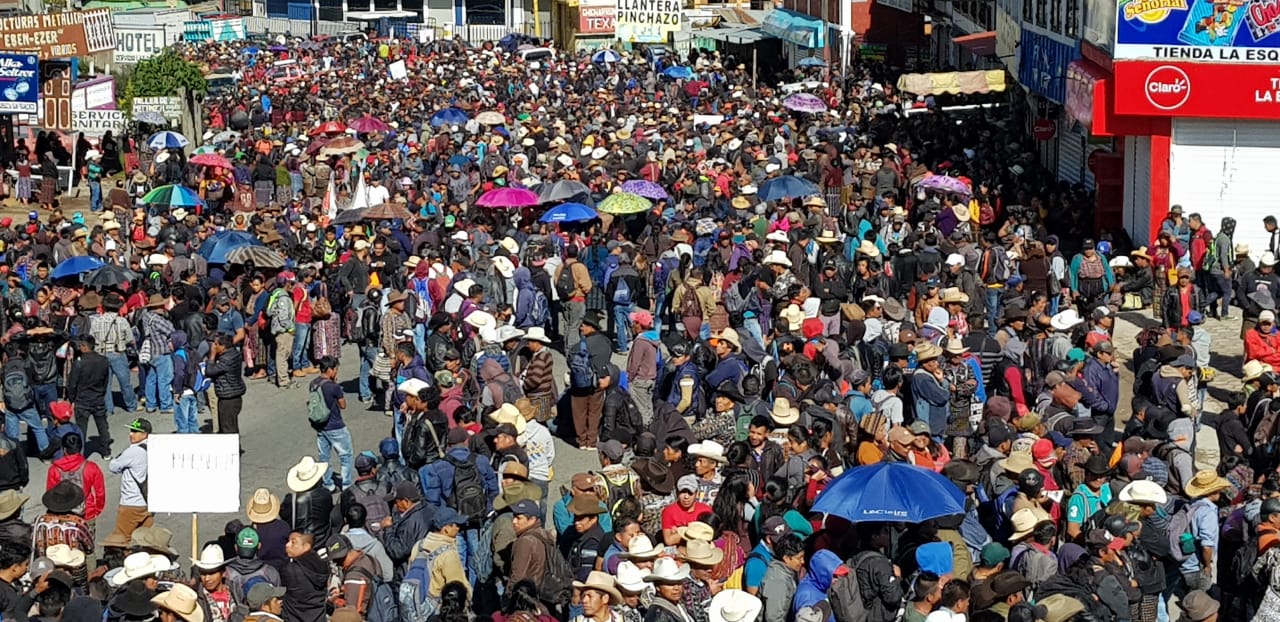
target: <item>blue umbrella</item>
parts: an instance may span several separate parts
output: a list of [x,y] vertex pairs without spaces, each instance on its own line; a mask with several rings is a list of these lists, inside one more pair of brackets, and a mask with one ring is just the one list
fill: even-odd
[[798,65],[802,67],[824,67],[828,64],[823,59],[816,57],[805,57],[798,62]]
[[471,160],[468,156],[460,154],[456,154],[447,159],[447,164],[451,166],[465,166],[471,163]]
[[189,144],[188,139],[180,133],[172,131],[160,131],[150,137],[147,144],[153,150],[159,151],[166,149],[181,149]]
[[433,128],[448,124],[465,124],[469,119],[468,115],[460,109],[451,107],[437,112],[430,117],[430,124]]
[[811,511],[836,515],[853,522],[895,522],[918,523],[945,516],[965,513],[965,494],[949,480],[929,469],[905,463],[881,463],[851,468],[830,482],[819,495]]
[[808,180],[790,175],[767,180],[759,186],[758,193],[759,198],[766,201],[778,201],[800,197],[816,195],[820,194],[820,190],[816,184]]
[[259,239],[250,233],[235,231],[222,231],[213,234],[200,245],[198,253],[210,263],[222,264],[227,263],[230,251],[240,247],[252,245],[263,245]]
[[79,275],[94,270],[103,266],[104,262],[94,257],[88,256],[73,256],[57,264],[51,272],[51,276],[55,279]]
[[621,59],[621,55],[615,51],[610,49],[603,49],[593,54],[591,60],[596,63],[618,63]]
[[673,79],[690,79],[694,77],[694,73],[690,68],[683,66],[673,66],[665,69],[662,73],[666,76]]
[[573,222],[589,221],[598,217],[597,211],[581,203],[564,203],[550,209],[539,218],[539,222],[544,223]]

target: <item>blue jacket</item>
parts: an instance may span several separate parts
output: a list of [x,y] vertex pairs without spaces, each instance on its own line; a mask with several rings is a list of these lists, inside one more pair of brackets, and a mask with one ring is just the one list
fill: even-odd
[[1081,374],[1086,390],[1082,392],[1082,401],[1096,415],[1113,415],[1117,410],[1119,398],[1119,381],[1118,372],[1109,366],[1103,364],[1093,357],[1089,357],[1085,362]]
[[[827,600],[827,595],[834,573],[842,562],[836,554],[826,549],[821,549],[815,553],[809,564],[809,571],[800,582],[793,597],[791,611],[796,612],[804,607],[815,605]],[[833,614],[827,620],[834,620]]]
[[[454,474],[454,467],[449,460],[436,460],[422,467],[419,472],[422,489],[426,503],[438,507],[445,507],[452,493]],[[481,477],[490,505],[500,492],[498,478],[489,461],[464,447],[454,447],[448,450],[447,455],[459,461],[474,461]]]

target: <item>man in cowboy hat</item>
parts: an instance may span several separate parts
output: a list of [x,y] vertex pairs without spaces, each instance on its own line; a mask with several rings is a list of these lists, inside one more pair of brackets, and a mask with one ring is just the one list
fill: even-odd
[[160,622],[175,622],[179,620],[186,622],[205,622],[206,617],[197,593],[188,586],[181,584],[176,584],[169,589],[151,598],[151,603],[157,607]]
[[311,456],[305,456],[289,470],[286,477],[286,483],[290,492],[281,501],[281,517],[295,530],[304,531],[318,538],[328,539],[331,533],[331,515],[333,507],[332,494],[324,487],[324,477],[328,469],[328,463],[321,464]]
[[118,456],[110,461],[109,470],[113,473],[121,476],[120,497],[115,524],[114,533],[127,540],[138,527],[151,527],[154,523],[154,517],[147,509],[147,501],[145,486],[148,476],[147,439],[152,431],[152,425],[146,418],[136,418],[129,424],[129,435],[130,445]]
[[148,413],[154,413],[157,408],[164,414],[171,414],[174,409],[174,398],[172,389],[173,369],[171,336],[175,329],[165,310],[169,298],[157,293],[148,297],[145,310],[140,310],[138,318],[139,331],[145,335],[144,343],[140,345],[140,352],[150,353],[150,362],[145,364],[147,371],[147,381],[145,389]]
[[[29,496],[22,494],[15,490],[11,489],[0,493],[0,548],[8,543],[17,542],[29,544],[31,540],[31,525],[23,521],[21,517],[21,511],[25,503],[29,500]],[[25,456],[23,462],[25,466]]]
[[64,480],[51,488],[42,496],[41,501],[47,511],[33,523],[34,538],[31,545],[37,558],[44,556],[47,548],[55,544],[67,544],[87,555],[92,555],[94,551],[93,535],[88,524],[82,517],[84,494],[80,486],[68,480]]
[[587,574],[585,581],[574,581],[572,586],[580,591],[583,610],[582,618],[584,622],[612,622],[614,614],[612,608],[621,605],[623,601],[622,596],[615,585],[614,577],[609,573],[593,570]]
[[575,575],[585,571],[595,570],[601,566],[603,553],[609,544],[598,517],[606,511],[596,497],[584,495],[575,498],[568,506],[568,510],[573,516],[573,525],[576,535],[569,549],[566,558]]

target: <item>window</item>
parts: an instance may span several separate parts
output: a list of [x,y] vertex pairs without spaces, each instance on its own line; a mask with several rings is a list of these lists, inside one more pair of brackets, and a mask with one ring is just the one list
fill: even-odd
[[1062,24],[1062,0],[1051,0],[1050,8],[1048,12],[1049,22],[1049,29],[1056,33],[1063,33]]
[[1081,0],[1065,0],[1066,4],[1065,30],[1064,34],[1069,37],[1074,38],[1078,38],[1080,34],[1080,8]]
[[1047,12],[1049,0],[1035,0],[1035,24],[1040,27],[1043,28],[1047,27]]
[[1033,14],[1034,6],[1032,0],[1023,0],[1022,5],[1022,20],[1025,22],[1032,22],[1034,18],[1034,12]]

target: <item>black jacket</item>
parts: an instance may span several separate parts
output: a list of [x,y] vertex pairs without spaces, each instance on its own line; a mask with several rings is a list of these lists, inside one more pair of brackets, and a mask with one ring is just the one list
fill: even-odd
[[74,363],[68,379],[68,395],[78,411],[86,414],[99,413],[105,409],[105,391],[107,390],[110,371],[109,363],[103,355],[91,351],[78,357]]
[[435,508],[423,502],[419,503],[404,514],[396,518],[391,527],[383,532],[383,544],[388,556],[395,566],[397,578],[402,576],[415,545],[429,534],[432,520],[434,518]]
[[321,622],[325,619],[327,599],[327,582],[329,575],[329,565],[313,551],[309,551],[302,556],[292,559],[281,572],[281,580],[287,591],[283,599],[283,618],[289,622]]
[[0,545],[12,542],[19,542],[28,545],[32,542],[32,525],[21,520],[15,516],[0,522]]
[[332,495],[322,486],[318,484],[309,490],[298,494],[290,493],[282,499],[280,517],[295,530],[312,534],[317,542],[326,542],[331,534],[330,516],[333,509]]
[[246,388],[243,378],[243,359],[239,348],[233,347],[225,351],[206,367],[206,374],[212,382],[215,395],[221,399],[231,399],[241,397],[246,393]]
[[[0,491],[11,490],[21,491],[29,482],[29,466],[22,444],[14,441],[4,435],[0,435]],[[0,539],[3,539],[4,531],[0,528]],[[0,526],[7,524],[7,521],[0,524]],[[28,543],[30,540],[28,526]]]

